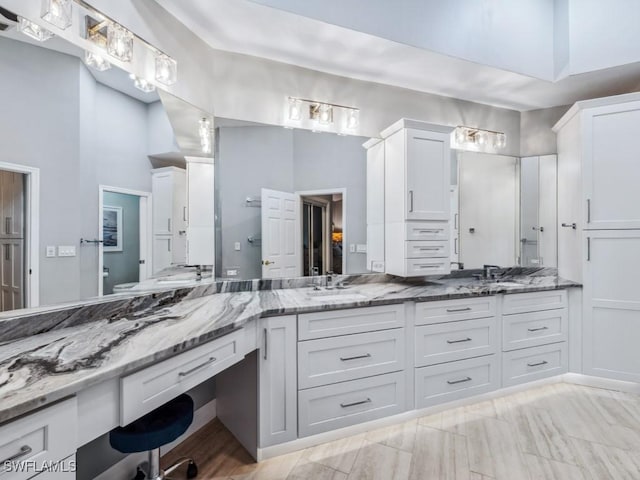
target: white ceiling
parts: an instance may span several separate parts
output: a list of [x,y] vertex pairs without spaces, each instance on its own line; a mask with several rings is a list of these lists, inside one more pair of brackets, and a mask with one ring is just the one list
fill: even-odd
[[216,49],[251,55],[346,77],[385,84],[523,111],[569,104],[580,100],[640,90],[640,62],[569,77],[554,83],[409,46],[243,0],[155,0],[212,47]]

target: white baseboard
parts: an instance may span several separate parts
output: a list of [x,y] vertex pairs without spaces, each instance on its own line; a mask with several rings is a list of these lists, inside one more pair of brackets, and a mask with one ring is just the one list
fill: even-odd
[[[95,478],[94,480],[118,480],[134,478],[137,466],[146,461],[148,457],[147,452],[142,452],[129,455]],[[214,399],[194,412],[194,418],[192,423],[188,430],[180,437],[173,442],[161,448],[161,456],[170,451],[207,424],[216,418],[216,400]]]
[[563,380],[567,383],[593,387],[625,392],[627,393],[640,394],[640,384],[633,382],[624,381],[574,373],[568,373],[564,375]]

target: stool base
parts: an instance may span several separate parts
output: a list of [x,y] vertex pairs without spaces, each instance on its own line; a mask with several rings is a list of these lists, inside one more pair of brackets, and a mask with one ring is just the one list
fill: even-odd
[[[188,462],[187,473],[187,478],[192,479],[197,476],[198,470],[195,461],[189,457],[183,457],[165,470],[160,468],[160,448],[148,451],[148,474],[142,477],[148,480],[171,480],[170,474],[178,468]],[[140,474],[144,471],[138,466],[138,473],[134,480],[140,480]]]

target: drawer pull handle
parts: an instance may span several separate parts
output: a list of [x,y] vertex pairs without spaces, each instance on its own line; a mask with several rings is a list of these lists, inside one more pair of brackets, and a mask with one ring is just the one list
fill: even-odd
[[11,462],[23,457],[31,453],[32,452],[32,448],[28,445],[24,445],[20,448],[20,452],[11,456],[0,462],[1,466],[9,462]]
[[462,343],[472,341],[472,339],[468,337],[467,338],[458,340],[447,340],[447,343],[450,344]]
[[436,251],[441,249],[441,247],[418,247],[418,250],[421,251]]
[[358,401],[350,403],[342,403],[339,405],[343,408],[346,408],[354,406],[363,405],[361,404],[371,403],[371,399],[370,398],[366,398],[365,400]]
[[210,357],[207,361],[186,371],[187,372],[179,372],[179,377],[185,377],[203,368],[211,363],[216,361],[217,359],[214,357]]
[[453,385],[468,382],[472,380],[472,378],[470,377],[465,377],[464,379],[454,380],[450,380],[446,382],[450,385]]
[[532,367],[540,366],[544,365],[548,363],[546,360],[543,360],[543,361],[535,363],[527,363],[527,366]]
[[542,326],[544,327],[533,328],[529,328],[528,330],[529,332],[533,332],[545,330],[548,330],[548,327],[546,326]]
[[340,357],[340,360],[343,361],[347,361],[359,359],[367,358],[371,357],[371,354],[367,353],[365,354],[356,356],[348,357]]
[[463,307],[465,308],[449,309],[445,310],[449,313],[454,313],[459,312],[470,311],[473,309],[470,307]]
[[433,233],[438,233],[442,231],[443,230],[437,229],[421,229],[415,231],[420,234]]

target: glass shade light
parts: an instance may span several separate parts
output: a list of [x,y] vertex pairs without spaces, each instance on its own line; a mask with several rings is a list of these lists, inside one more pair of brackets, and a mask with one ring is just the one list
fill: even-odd
[[300,121],[302,117],[302,103],[300,99],[290,97],[288,100],[289,104],[288,105],[288,112],[289,120],[294,121]]
[[93,68],[98,71],[105,71],[111,68],[111,65],[103,56],[87,51],[85,53],[85,64]]
[[206,154],[210,154],[212,150],[212,144],[211,140],[212,136],[211,129],[211,124],[210,120],[206,118],[202,118],[199,122],[199,133],[202,152]]
[[325,104],[320,104],[318,108],[318,113],[317,120],[320,125],[326,126],[331,124],[333,119],[333,109],[331,105]]
[[346,128],[350,130],[353,130],[359,127],[359,115],[360,114],[359,110],[355,109],[349,109],[351,110],[347,110]]
[[18,26],[18,30],[29,37],[38,41],[43,42],[55,36],[49,31],[29,20],[23,17],[18,17],[19,21]]
[[455,133],[455,141],[456,145],[460,146],[464,145],[467,141],[467,132],[465,128],[463,127],[457,127]]
[[113,57],[125,62],[129,62],[132,60],[133,52],[133,34],[122,26],[114,23],[109,23],[107,30],[107,51]]
[[55,26],[63,30],[72,25],[72,0],[43,0],[42,19]]
[[158,54],[155,59],[155,80],[162,84],[168,86],[175,84],[177,80],[177,62],[172,58],[164,54]]
[[138,89],[145,93],[151,93],[155,91],[156,87],[146,79],[138,77],[131,73],[130,77],[134,82],[134,86]]
[[503,133],[498,133],[495,135],[494,142],[494,147],[498,149],[505,148],[506,146],[506,135]]

